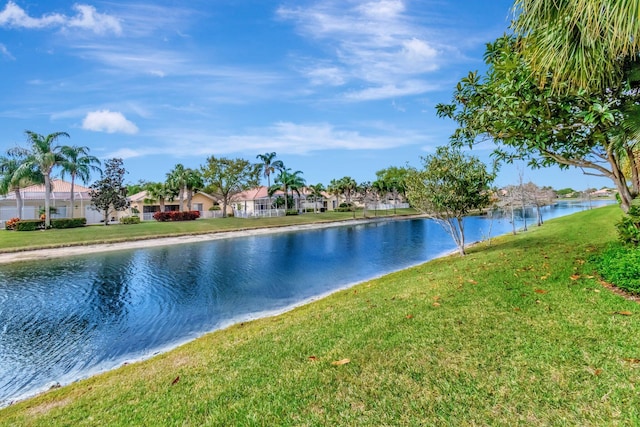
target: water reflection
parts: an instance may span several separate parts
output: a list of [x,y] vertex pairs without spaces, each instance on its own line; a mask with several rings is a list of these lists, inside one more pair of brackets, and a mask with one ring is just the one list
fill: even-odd
[[[0,266],[0,404],[44,388],[55,382],[66,383],[99,370],[109,369],[128,360],[144,357],[229,324],[276,311],[363,280],[420,263],[455,249],[450,237],[435,223],[423,219],[365,224],[296,233],[287,233],[180,245]],[[470,242],[487,236],[491,227],[493,235],[509,232],[512,226],[507,219],[468,218],[466,228]],[[583,209],[576,206],[545,209],[545,219]]]

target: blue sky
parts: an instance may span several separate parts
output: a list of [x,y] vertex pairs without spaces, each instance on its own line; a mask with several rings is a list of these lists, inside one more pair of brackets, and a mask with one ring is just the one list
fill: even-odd
[[[420,157],[447,143],[455,123],[435,116],[435,104],[449,101],[456,82],[471,70],[482,70],[484,46],[508,30],[511,0],[293,0],[89,1],[85,2],[16,0],[0,3],[0,90],[3,94],[0,106],[1,150],[25,143],[24,130],[45,134],[63,130],[72,136],[64,144],[87,145],[98,158],[123,157],[128,172],[127,181],[161,181],[177,162],[196,169],[210,155],[245,158],[254,162],[257,154],[275,151],[288,168],[302,171],[309,185],[348,175],[359,181],[374,180],[376,171],[389,166],[420,165]],[[560,171],[556,168],[533,171],[517,165],[502,167],[496,184],[516,184],[519,175],[538,184],[581,189],[610,185],[609,180],[585,176],[578,170]],[[486,160],[492,146],[486,144],[472,153]]]

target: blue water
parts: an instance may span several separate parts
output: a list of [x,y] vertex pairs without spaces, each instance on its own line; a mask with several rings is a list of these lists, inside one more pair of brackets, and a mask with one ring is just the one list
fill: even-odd
[[[279,312],[359,282],[427,261],[455,249],[452,239],[433,221],[419,219],[379,222],[300,232],[291,232],[65,258],[0,266],[0,406],[48,388],[55,383],[64,384],[168,349],[206,333],[238,322]],[[510,232],[513,225],[506,219],[466,218],[467,241],[471,242]],[[586,206],[578,204],[563,204],[543,209],[545,219],[584,210]]]

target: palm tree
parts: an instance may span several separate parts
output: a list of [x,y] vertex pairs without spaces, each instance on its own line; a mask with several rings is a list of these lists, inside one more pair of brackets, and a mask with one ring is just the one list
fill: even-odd
[[20,174],[27,170],[37,169],[42,175],[44,179],[45,191],[45,228],[50,228],[50,208],[51,186],[51,173],[54,167],[60,165],[64,159],[60,152],[61,147],[55,144],[58,138],[62,136],[70,137],[68,133],[64,132],[57,132],[47,135],[41,135],[28,130],[24,133],[26,133],[28,141],[31,145],[30,149],[25,150],[26,157],[18,172]]
[[[275,151],[270,153],[260,154],[255,157],[262,161],[261,168],[263,176],[267,178],[268,184],[267,188],[270,189],[271,188],[270,175],[277,170],[284,170],[284,163],[280,160],[274,160],[276,156]],[[269,209],[271,209],[271,196],[269,193]]]
[[523,37],[525,53],[530,60],[532,68],[542,80],[552,71],[552,84],[557,88],[565,81],[570,87],[592,89],[600,91],[610,87],[618,86],[623,72],[625,61],[635,58],[640,49],[640,0],[515,0],[513,11],[515,16],[514,31]]
[[174,190],[178,194],[179,200],[179,210],[183,212],[183,208],[185,193],[185,186],[187,178],[187,171],[182,164],[176,164],[173,170],[167,173],[167,179],[166,183],[168,187]]
[[204,185],[203,178],[200,172],[189,168],[185,170],[185,175],[184,190],[186,194],[187,204],[187,210],[191,212],[192,199],[194,194],[198,192]]
[[148,184],[144,187],[147,192],[147,198],[145,199],[145,203],[153,203],[158,202],[161,212],[165,212],[165,200],[172,198],[176,193],[165,183],[153,182]]
[[334,208],[335,209],[339,207],[339,200],[340,194],[341,196],[343,192],[340,180],[332,179],[329,184],[327,188],[328,192],[336,197],[336,200]]
[[59,150],[64,159],[61,163],[62,170],[61,175],[63,179],[67,173],[71,176],[70,200],[71,202],[71,218],[74,218],[74,200],[75,196],[74,191],[76,177],[80,179],[82,183],[87,183],[90,179],[91,171],[101,172],[101,169],[99,168],[100,162],[96,157],[89,155],[89,148],[85,146],[64,146]]
[[346,176],[340,179],[340,185],[342,189],[343,194],[345,195],[346,203],[350,205],[352,196],[357,190],[357,183],[352,177]]
[[314,185],[309,186],[310,192],[310,194],[314,201],[314,212],[318,214],[317,204],[318,200],[322,200],[323,198],[323,193],[325,190],[323,183],[319,183]]
[[38,169],[32,169],[20,168],[26,157],[20,154],[20,150],[9,150],[5,156],[0,157],[0,194],[5,195],[12,191],[15,193],[16,200],[17,216],[23,218],[23,202],[20,189],[29,185],[42,183],[44,180]]
[[292,199],[295,191],[299,194],[299,190],[304,186],[305,180],[301,176],[303,172],[299,171],[291,172],[290,168],[280,170],[279,176],[274,181],[274,185],[269,188],[270,198],[277,190],[281,190],[284,192],[285,206],[285,213],[288,209],[288,192],[291,188]]

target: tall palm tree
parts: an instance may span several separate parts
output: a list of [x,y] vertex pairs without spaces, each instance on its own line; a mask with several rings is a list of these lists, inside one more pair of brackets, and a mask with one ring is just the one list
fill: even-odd
[[45,228],[50,228],[50,208],[51,186],[51,173],[54,167],[60,165],[64,159],[60,152],[61,147],[55,144],[60,136],[70,137],[68,133],[64,132],[57,132],[47,135],[41,135],[28,130],[26,132],[28,142],[30,145],[30,149],[25,150],[26,158],[20,168],[20,174],[25,170],[30,170],[35,169],[39,170],[44,179],[45,191]]
[[71,202],[71,218],[74,218],[74,203],[75,197],[74,190],[76,177],[82,182],[85,183],[89,182],[92,171],[101,172],[99,159],[93,156],[89,155],[89,148],[85,146],[64,146],[59,150],[64,159],[60,164],[62,168],[61,175],[63,179],[67,173],[71,176],[70,200]]
[[514,31],[523,37],[525,53],[530,60],[533,69],[543,81],[552,70],[552,83],[556,88],[565,81],[570,87],[601,90],[618,85],[622,76],[624,61],[636,57],[640,49],[640,0],[515,0],[513,11],[515,16]]
[[342,193],[343,193],[341,184],[340,180],[332,179],[329,184],[327,188],[327,190],[330,194],[334,195],[336,199],[334,209],[339,207],[339,198]]
[[166,183],[168,187],[174,190],[178,194],[179,202],[179,210],[183,212],[183,208],[185,193],[185,186],[187,178],[187,169],[181,164],[176,164],[173,169],[173,170],[167,173],[167,179]]
[[[270,175],[277,170],[284,170],[284,163],[280,160],[274,160],[276,156],[275,151],[270,153],[260,154],[255,157],[262,162],[261,166],[262,174],[266,178],[268,183],[267,188],[269,189],[271,188]],[[271,195],[269,195],[269,209],[271,209]]]
[[270,187],[269,194],[271,195],[278,190],[282,190],[284,194],[285,204],[285,211],[288,211],[288,192],[291,190],[292,199],[295,191],[299,194],[299,190],[304,186],[305,182],[304,178],[301,177],[302,173],[300,170],[292,172],[290,168],[280,170],[279,176],[274,181],[274,185]]
[[12,191],[15,193],[16,200],[17,216],[23,218],[23,202],[20,189],[26,186],[36,184],[41,184],[44,180],[42,175],[39,170],[33,169],[20,168],[26,157],[20,154],[20,151],[9,150],[5,156],[0,157],[0,194],[5,195]]
[[319,184],[311,185],[309,186],[311,198],[312,196],[314,203],[314,213],[318,213],[317,203],[318,201],[323,199],[323,193],[325,190],[325,186],[321,183],[317,183]]
[[357,191],[357,183],[352,177],[346,176],[340,179],[341,188],[346,200],[346,204],[350,204],[352,195]]
[[185,172],[184,190],[186,194],[187,211],[193,210],[191,208],[193,195],[203,188],[204,184],[202,175],[199,171],[188,168]]

